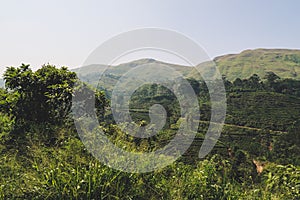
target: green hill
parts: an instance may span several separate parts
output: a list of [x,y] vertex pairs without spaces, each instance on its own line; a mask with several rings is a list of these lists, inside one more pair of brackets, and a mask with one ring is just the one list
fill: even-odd
[[[239,54],[225,55],[214,59],[221,73],[226,76],[229,81],[225,84],[227,93],[227,111],[225,124],[220,141],[212,153],[224,154],[227,155],[227,148],[234,147],[249,153],[250,157],[263,157],[269,155],[270,144],[276,142],[278,137],[282,138],[294,124],[298,122],[300,114],[299,110],[300,106],[299,78],[300,64],[300,50],[267,49],[245,50]],[[79,76],[89,83],[101,89],[106,89],[108,96],[120,77],[131,69],[139,65],[150,63],[164,64],[172,67],[187,78],[196,78],[195,69],[190,67],[165,63],[151,59],[142,59],[131,62],[109,67],[105,71],[103,65],[91,65],[75,70]],[[132,119],[138,123],[142,121],[149,122],[148,109],[155,104],[161,104],[169,111],[167,128],[174,129],[174,124],[178,119],[178,114],[180,109],[172,94],[154,87],[149,92],[149,85],[141,86],[134,94],[130,101]],[[185,155],[189,161],[197,158],[197,154],[202,142],[205,131],[210,120],[210,106],[208,94],[205,94],[205,88],[198,87],[194,91],[200,91],[199,96],[201,118],[199,130],[196,140],[189,151]],[[282,79],[271,83],[263,79],[267,72],[274,72]],[[254,74],[258,74],[263,81],[257,80],[250,78]],[[204,66],[211,63],[202,63],[197,66],[198,70],[204,69]],[[240,83],[233,81],[237,78],[242,79]]]
[[130,70],[138,66],[147,64],[151,64],[155,63],[169,66],[185,76],[187,76],[191,72],[192,68],[188,66],[177,65],[163,62],[152,59],[141,59],[126,63],[123,63],[119,65],[113,66],[100,65],[96,64],[80,67],[82,68],[73,69],[72,71],[76,72],[76,73],[81,80],[90,84],[96,87],[98,86],[103,89],[104,88],[108,90],[111,90],[121,76]]
[[247,78],[254,74],[258,74],[262,78],[267,73],[265,72],[271,71],[283,78],[289,78],[300,79],[300,50],[274,49],[257,49],[255,50],[246,50],[238,54],[233,54],[221,56],[214,59],[221,73],[225,75],[229,80],[233,80],[237,78]]
[[[6,89],[0,89],[0,199],[299,199],[300,189],[299,185],[300,171],[300,108],[300,79],[267,79],[262,81],[256,76],[241,80],[225,82],[227,97],[227,115],[221,135],[211,153],[199,161],[198,154],[207,130],[210,119],[210,99],[205,82],[188,79],[198,97],[201,117],[195,139],[189,149],[175,162],[169,166],[147,173],[129,173],[113,169],[103,164],[93,157],[93,153],[106,147],[90,129],[101,129],[113,144],[126,151],[138,153],[158,151],[169,143],[175,135],[186,115],[179,116],[180,106],[175,95],[166,87],[156,84],[142,84],[132,95],[129,103],[130,115],[142,131],[149,121],[149,109],[155,104],[161,104],[166,110],[166,122],[161,131],[151,137],[143,138],[131,136],[119,127],[131,126],[126,122],[119,125],[113,120],[112,109],[107,101],[103,92],[90,90],[84,91],[75,87],[76,75],[63,67],[59,69],[50,65],[44,66],[34,73],[27,64],[18,68],[10,67],[5,77]],[[84,106],[80,108],[93,110],[93,106],[85,95],[95,93],[96,114],[100,123],[97,127],[88,120],[83,120],[87,128],[84,141],[96,141],[84,146],[78,135],[78,127],[74,122],[74,113],[70,112],[73,104],[72,95],[77,94],[80,100],[75,104]],[[142,63],[155,63],[159,61],[144,59],[110,68],[103,74],[104,78],[98,86],[113,87],[121,74]],[[97,84],[104,66],[91,65],[77,71],[79,77]],[[184,72],[186,76],[194,75],[189,67],[174,65],[177,70]],[[112,151],[106,158],[117,158],[116,163],[121,163],[126,158]],[[146,160],[140,167],[154,162]],[[136,166],[134,160],[126,166]],[[169,158],[163,155],[157,161]],[[198,122],[198,119],[190,118],[191,122]],[[78,109],[79,113],[84,115],[83,109]],[[147,74],[149,67],[142,72]],[[178,149],[185,140],[181,140]],[[174,149],[167,147],[168,152]],[[89,145],[94,146],[91,150]]]
[[[267,72],[273,72],[282,78],[287,78],[300,79],[300,50],[276,49],[257,49],[253,50],[246,50],[238,54],[230,54],[217,57],[214,60],[222,75],[226,75],[227,79],[232,81],[238,78],[244,79],[245,78],[249,78],[251,75],[256,74],[263,78]],[[82,80],[88,82],[93,85],[97,85],[100,77],[104,71],[105,73],[103,79],[108,82],[106,84],[102,80],[99,85],[107,85],[109,87],[117,80],[120,75],[139,65],[150,63],[156,63],[168,65],[184,75],[184,76],[193,77],[195,76],[195,71],[191,68],[187,66],[177,65],[163,62],[152,59],[142,59],[114,66],[96,65],[83,66],[82,68],[73,69],[73,71],[77,73]],[[201,63],[196,67],[201,70],[201,68],[206,63]]]

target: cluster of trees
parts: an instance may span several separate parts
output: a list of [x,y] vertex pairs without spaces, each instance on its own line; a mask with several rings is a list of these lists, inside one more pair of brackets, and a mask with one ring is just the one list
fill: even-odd
[[[130,174],[117,171],[103,165],[91,156],[78,138],[71,115],[72,97],[80,85],[85,84],[80,82],[75,74],[64,67],[60,68],[50,65],[46,65],[36,71],[32,71],[29,65],[23,65],[19,67],[9,67],[4,74],[5,88],[0,90],[0,198],[7,199],[150,199],[268,199],[278,198],[295,199],[300,197],[299,178],[300,164],[299,133],[300,125],[297,121],[293,123],[289,130],[272,141],[271,146],[269,142],[267,147],[272,146],[272,150],[265,150],[258,154],[264,163],[264,170],[259,175],[252,159],[257,159],[250,151],[246,151],[238,142],[233,146],[230,142],[221,139],[220,143],[230,148],[221,151],[215,150],[206,159],[189,162],[182,158],[172,165],[157,171],[145,174]],[[95,108],[102,128],[106,130],[108,137],[116,144],[134,151],[150,151],[160,148],[174,136],[174,132],[178,126],[180,108],[175,96],[166,88],[155,85],[146,85],[135,92],[130,105],[132,109],[143,111],[130,113],[136,121],[147,120],[144,110],[148,110],[154,103],[162,104],[168,112],[167,124],[162,132],[155,138],[139,140],[122,133],[113,121],[104,92],[85,86],[89,91],[95,95]],[[271,93],[275,92],[298,96],[300,82],[295,80],[280,79],[276,74],[269,72],[263,82],[256,74],[245,80],[237,79],[231,83],[223,76],[227,92],[241,95],[245,93],[261,91]],[[205,83],[190,79],[189,81],[199,98],[200,108],[204,111],[209,111],[209,95]],[[204,112],[202,120],[209,120],[209,112]],[[254,130],[249,129],[246,135],[249,139]],[[198,136],[203,137],[204,132],[200,129]],[[268,130],[263,138],[269,139]],[[258,145],[270,140],[261,140]]]
[[[46,140],[56,140],[58,136],[53,133],[53,129],[60,127],[68,127],[75,130],[71,114],[72,100],[75,90],[86,84],[84,84],[78,79],[76,73],[70,71],[65,67],[57,68],[52,65],[45,65],[36,71],[32,70],[29,65],[22,64],[20,67],[8,67],[3,75],[5,83],[5,88],[0,88],[0,111],[1,117],[6,117],[2,121],[8,120],[10,122],[3,124],[2,133],[4,135],[10,132],[7,143],[10,145],[14,146],[16,142],[24,143],[27,137],[33,129],[37,131],[36,129],[45,129],[49,130],[48,136],[41,136],[36,133],[30,134],[35,136],[38,135],[39,139],[42,137]],[[96,111],[99,117],[103,118],[104,110],[108,103],[103,92],[93,89],[89,86],[85,86],[86,89],[92,92],[95,96],[95,106],[97,107]],[[76,135],[76,131],[72,134]],[[9,128],[4,127],[9,126]]]
[[[274,92],[291,95],[300,96],[300,81],[293,79],[282,79],[277,75],[273,72],[267,72],[265,76],[262,78],[255,74],[245,79],[237,78],[233,81],[228,81],[225,75],[222,76],[223,81],[227,92],[235,92],[244,91],[248,92],[255,91],[265,91]],[[204,82],[196,80],[192,78],[188,79],[195,92],[201,96],[202,96],[209,92]]]
[[272,72],[267,72],[265,76],[264,76],[262,80],[257,74],[253,74],[252,76],[247,79],[243,79],[238,78],[232,82],[228,81],[224,75],[223,77],[225,83],[225,86],[227,91],[267,91],[280,93],[284,94],[293,95],[299,97],[300,97],[300,81],[293,79],[281,79],[279,76]]

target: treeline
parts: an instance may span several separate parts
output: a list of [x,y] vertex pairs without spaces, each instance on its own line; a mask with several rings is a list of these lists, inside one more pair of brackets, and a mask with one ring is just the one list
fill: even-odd
[[[273,92],[291,95],[295,96],[300,97],[300,80],[292,79],[283,79],[281,78],[273,72],[267,72],[265,76],[261,78],[256,74],[254,74],[248,78],[244,79],[237,78],[233,81],[228,81],[224,74],[222,77],[227,92],[239,92],[244,91],[248,92],[255,91],[264,91]],[[201,94],[209,91],[203,81],[198,81],[192,78],[188,79],[189,83],[190,82],[196,93]]]

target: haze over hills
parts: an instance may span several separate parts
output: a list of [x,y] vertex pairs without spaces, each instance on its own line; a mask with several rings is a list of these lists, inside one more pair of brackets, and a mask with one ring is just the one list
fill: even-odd
[[[237,78],[245,79],[243,78],[249,78],[251,75],[256,74],[263,78],[267,72],[271,71],[277,74],[279,77],[284,78],[300,79],[300,50],[278,49],[257,49],[253,50],[246,50],[238,54],[230,54],[217,57],[213,60],[216,64],[221,74],[226,76],[228,80],[234,81]],[[179,72],[188,77],[193,77],[195,72],[192,68],[185,66],[166,63],[152,59],[142,59],[126,63],[111,67],[105,72],[106,76],[109,76],[114,79],[119,77],[123,73],[136,66],[149,63],[156,63],[165,64],[172,67]],[[101,74],[105,70],[106,66],[102,65],[90,65],[75,69],[74,70],[82,80],[94,85],[97,84]],[[200,70],[204,63],[203,62],[196,67]]]
[[[154,59],[148,58],[144,58],[146,59],[141,59],[126,63],[123,63],[119,65],[115,66],[109,66],[96,64],[80,67],[82,68],[73,69],[72,71],[76,72],[79,77],[81,80],[89,83],[95,86],[103,84],[108,87],[118,80],[118,78],[128,71],[133,68],[142,65],[151,64],[158,63],[156,64],[166,65],[173,68],[181,73],[185,76],[188,76],[192,68],[188,66],[179,65],[162,62]],[[100,76],[101,78],[100,82],[99,83]]]
[[[251,75],[256,74],[261,78],[265,77],[266,72],[273,72],[282,78],[300,79],[300,50],[284,49],[256,49],[254,50],[246,50],[236,54],[229,54],[217,57],[213,59],[217,66],[221,74],[226,76],[228,80],[234,81],[237,78],[245,79],[243,78],[249,78]],[[118,79],[121,74],[139,65],[152,63],[156,63],[168,65],[187,77],[194,77],[195,71],[187,66],[166,63],[152,59],[147,58],[141,59],[111,67],[106,71],[107,66],[97,64],[85,66],[71,70],[77,73],[80,79],[95,86],[102,83],[98,83],[101,75],[104,71],[109,80],[105,79],[108,85]],[[0,78],[0,87],[4,87],[4,82]],[[196,67],[200,70],[203,64],[203,62]]]

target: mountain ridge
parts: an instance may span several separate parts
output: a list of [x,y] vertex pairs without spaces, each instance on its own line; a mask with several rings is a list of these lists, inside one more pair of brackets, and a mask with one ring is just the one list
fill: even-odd
[[[290,78],[300,80],[300,50],[296,49],[268,49],[260,48],[258,49],[248,49],[236,54],[228,54],[215,57],[213,60],[222,75],[225,75],[227,79],[233,81],[237,78],[243,79],[248,78],[254,74],[257,74],[262,80],[267,72],[273,72],[282,78]],[[118,76],[122,75],[123,73],[136,66],[149,63],[157,63],[167,65],[173,68],[184,75],[186,77],[194,77],[197,72],[188,66],[177,64],[168,63],[150,58],[144,58],[106,68],[105,65],[92,65],[84,66],[80,68],[72,69],[71,70],[77,73],[82,80],[94,83],[98,80],[100,76],[104,71],[108,74],[112,74]],[[201,69],[206,63],[200,63],[197,67],[197,69]]]
[[249,49],[241,52],[242,53],[225,55],[217,57],[214,60],[219,69],[221,74],[225,75],[229,80],[233,80],[237,78],[247,78],[254,74],[258,74],[262,79],[266,73],[271,71],[275,73],[279,76],[283,78],[287,78],[300,79],[300,50],[294,49]]
[[[257,49],[248,49],[244,50],[239,53],[227,54],[215,57],[212,61],[214,61],[220,72],[220,74],[225,75],[227,79],[233,81],[237,78],[245,79],[250,77],[251,75],[256,74],[262,79],[263,79],[266,73],[272,71],[280,77],[283,78],[288,78],[300,80],[300,49],[289,49],[277,48],[273,49],[265,48],[259,48]],[[177,64],[156,60],[152,58],[143,58],[141,59],[135,60],[108,67],[107,65],[99,64],[93,64],[76,68],[70,70],[77,73],[78,77],[82,80],[95,85],[104,71],[108,69],[107,73],[109,73],[118,76],[136,66],[149,63],[157,63],[167,65],[178,71],[187,77],[195,77],[195,70],[186,65]],[[4,83],[3,79],[0,79],[0,87],[4,87]],[[206,63],[200,63],[196,66],[199,68]]]

